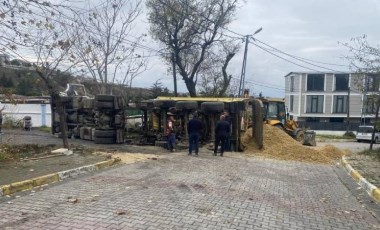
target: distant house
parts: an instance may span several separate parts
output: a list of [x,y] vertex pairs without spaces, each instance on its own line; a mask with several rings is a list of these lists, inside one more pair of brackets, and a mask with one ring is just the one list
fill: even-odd
[[346,130],[347,126],[347,118],[349,115],[349,130],[357,130],[359,124],[368,123],[373,123],[375,110],[374,101],[370,96],[379,91],[379,76],[371,75],[360,75],[352,73],[338,73],[330,72],[326,73],[308,72],[291,72],[285,76],[285,100],[289,115],[293,117],[301,125],[316,130]]

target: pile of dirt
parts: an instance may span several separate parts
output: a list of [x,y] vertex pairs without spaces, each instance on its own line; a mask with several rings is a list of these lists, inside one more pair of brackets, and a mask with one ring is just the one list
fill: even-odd
[[292,138],[282,130],[276,127],[266,124],[264,126],[264,149],[259,150],[253,140],[252,135],[252,130],[248,130],[242,138],[242,142],[245,147],[244,152],[249,155],[253,155],[266,157],[275,159],[284,160],[290,160],[306,162],[327,164],[332,163],[337,160],[341,158],[346,153],[330,145],[324,146],[323,148],[309,147],[304,146]]

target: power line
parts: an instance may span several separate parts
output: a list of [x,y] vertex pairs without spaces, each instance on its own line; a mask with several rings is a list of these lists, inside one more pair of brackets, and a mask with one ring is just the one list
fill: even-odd
[[308,64],[313,66],[328,70],[336,72],[340,72],[342,71],[338,71],[330,68],[325,67],[315,64],[314,64],[309,61],[304,61],[307,59],[297,57],[293,55],[287,53],[276,48],[265,43],[260,41],[261,40],[255,39],[253,40],[256,41],[257,41],[271,48],[276,51],[285,55],[293,58],[300,61]]
[[314,69],[304,66],[289,60],[276,54],[261,46],[255,43],[250,43],[252,44],[266,52],[281,59],[285,61],[293,64],[298,66],[302,68],[308,69],[313,71],[321,73],[326,73],[315,69]]

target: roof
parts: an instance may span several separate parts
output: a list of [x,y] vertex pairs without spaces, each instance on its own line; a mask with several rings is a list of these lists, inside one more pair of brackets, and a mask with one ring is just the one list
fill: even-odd
[[352,74],[352,72],[338,71],[321,72],[315,71],[302,71],[297,72],[290,72],[286,75],[284,76],[285,78],[291,75],[296,74]]

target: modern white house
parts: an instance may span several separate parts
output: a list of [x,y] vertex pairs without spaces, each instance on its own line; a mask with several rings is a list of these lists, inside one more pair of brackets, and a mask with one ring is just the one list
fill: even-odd
[[289,114],[301,125],[316,130],[346,130],[348,124],[350,130],[356,130],[360,124],[373,122],[375,110],[374,101],[370,96],[379,93],[379,76],[373,75],[360,75],[352,73],[330,72],[323,73],[317,72],[291,72],[285,76],[285,101]]

